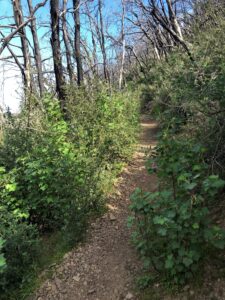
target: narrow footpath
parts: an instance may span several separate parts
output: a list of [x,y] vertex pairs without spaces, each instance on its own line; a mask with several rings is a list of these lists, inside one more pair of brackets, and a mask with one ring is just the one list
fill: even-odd
[[134,291],[136,275],[140,272],[141,264],[135,250],[130,242],[130,233],[127,227],[127,218],[129,215],[130,195],[136,187],[140,187],[146,190],[155,190],[156,186],[156,180],[154,176],[149,176],[145,169],[145,154],[148,149],[155,146],[156,142],[155,136],[157,128],[157,124],[143,115],[141,125],[142,129],[141,132],[140,143],[132,161],[120,176],[115,192],[110,198],[107,205],[108,209],[107,213],[92,223],[88,231],[86,242],[79,247],[66,254],[62,262],[57,267],[51,279],[47,280],[30,299],[35,300],[139,300]]

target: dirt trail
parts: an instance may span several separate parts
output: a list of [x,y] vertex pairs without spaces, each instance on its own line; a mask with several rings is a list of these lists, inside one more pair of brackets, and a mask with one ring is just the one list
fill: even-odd
[[65,255],[62,263],[57,267],[55,272],[51,279],[46,281],[39,289],[31,299],[36,300],[110,300],[137,299],[133,290],[134,286],[135,275],[140,271],[140,262],[134,249],[130,242],[130,233],[126,224],[129,213],[128,207],[130,203],[129,198],[130,195],[137,186],[148,190],[155,189],[156,182],[154,177],[149,177],[144,167],[145,155],[145,151],[151,146],[155,146],[156,142],[155,135],[157,126],[155,122],[143,117],[141,122],[142,130],[138,149],[134,156],[133,160],[120,176],[116,193],[108,200],[108,211],[105,215],[98,219],[90,226],[86,242],[78,248]]

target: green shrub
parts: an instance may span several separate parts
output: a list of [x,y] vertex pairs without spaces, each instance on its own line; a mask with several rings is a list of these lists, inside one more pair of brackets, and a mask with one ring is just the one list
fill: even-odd
[[[69,109],[71,116],[71,134],[75,143],[80,141],[81,138],[92,151],[99,152],[104,160],[111,162],[121,159],[126,159],[131,153],[132,147],[136,140],[136,135],[138,124],[139,105],[138,94],[132,91],[118,93],[111,91],[103,87],[99,90],[83,91],[82,95],[77,96],[76,90],[72,89],[69,92],[70,105]],[[74,97],[77,101],[74,103]]]
[[[70,130],[70,135],[75,147],[79,147],[83,154],[93,161],[89,167],[93,175],[92,177],[96,178],[98,184],[93,189],[102,191],[106,191],[111,184],[111,179],[117,174],[122,162],[126,162],[132,155],[138,131],[139,105],[139,97],[138,92],[129,91],[121,93],[112,91],[107,88],[99,86],[97,89],[85,90],[79,90],[72,88],[68,89],[69,105],[69,110],[71,115]],[[88,182],[89,187],[94,183]],[[114,176],[110,176],[113,172]]]
[[161,137],[161,139],[156,151],[156,156],[148,162],[148,168],[150,173],[157,169],[157,173],[159,180],[159,191],[152,193],[148,192],[144,192],[138,189],[132,194],[131,199],[132,203],[131,210],[135,213],[135,217],[130,218],[131,223],[135,224],[136,230],[133,235],[136,246],[144,260],[147,267],[152,266],[157,271],[166,276],[166,278],[173,281],[177,284],[183,284],[193,276],[198,270],[201,263],[207,252],[206,249],[212,247],[223,249],[225,245],[225,232],[217,226],[211,224],[208,206],[215,198],[218,193],[224,186],[225,182],[215,175],[207,175],[207,166],[204,162],[204,158],[205,148],[198,144],[190,140],[176,139],[165,137]]
[[161,129],[169,128],[175,134],[195,136],[204,146],[207,150],[207,156],[208,162],[213,172],[224,176],[225,156],[224,143],[225,145],[225,109],[224,111],[225,100],[224,96],[225,90],[224,84],[225,78],[225,59],[223,54],[225,50],[225,25],[224,18],[218,15],[216,24],[207,26],[203,31],[196,31],[193,38],[191,49],[195,62],[190,61],[189,57],[177,49],[169,56],[167,61],[163,61],[153,64],[148,73],[143,93],[144,95],[148,92],[152,94],[151,100],[153,111],[159,120]]
[[[19,287],[29,280],[29,275],[38,264],[38,257],[44,250],[40,249],[40,240],[42,234],[59,232],[59,236],[63,236],[63,247],[67,249],[82,238],[89,216],[98,213],[102,209],[105,196],[112,186],[116,176],[125,162],[130,158],[135,145],[138,120],[138,101],[129,94],[118,94],[99,86],[91,91],[74,88],[68,89],[68,108],[70,113],[69,120],[65,121],[61,113],[58,101],[47,95],[42,100],[42,105],[31,107],[29,111],[22,111],[19,115],[15,116],[9,114],[3,132],[3,139],[0,149],[0,238],[5,241],[0,253],[1,270],[2,274],[0,286],[1,292]],[[2,254],[6,260],[7,268],[2,269],[4,262]]]
[[10,213],[2,207],[0,209],[0,237],[4,240],[4,244],[2,246],[2,253],[3,253],[7,263],[7,267],[3,269],[3,271],[1,275],[0,288],[1,293],[6,292],[12,288],[16,288],[19,287],[21,282],[26,279],[26,277],[31,269],[39,250],[38,243],[38,233],[37,229],[34,225],[30,225],[17,219],[12,213]]
[[173,51],[165,61],[154,63],[146,76],[143,96],[151,94],[150,100],[153,112],[158,119],[161,133],[155,155],[147,162],[147,168],[150,173],[156,170],[159,182],[159,190],[154,193],[147,193],[137,190],[132,196],[132,209],[136,214],[130,220],[137,225],[134,237],[138,248],[147,266],[152,265],[159,272],[177,283],[183,284],[197,272],[206,254],[206,249],[213,247],[221,249],[224,247],[224,231],[211,223],[211,207],[215,207],[220,199],[219,191],[224,187],[224,181],[225,153],[224,148],[225,138],[224,81],[225,77],[224,40],[225,19],[218,14],[216,24],[206,24],[202,32],[197,31],[194,36],[191,49],[195,62],[191,61],[187,55],[178,50]]

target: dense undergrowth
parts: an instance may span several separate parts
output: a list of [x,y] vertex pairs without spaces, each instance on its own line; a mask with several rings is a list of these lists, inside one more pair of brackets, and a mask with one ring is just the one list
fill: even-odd
[[[0,150],[0,269],[1,276],[0,285],[1,300],[13,298],[15,290],[18,298],[20,288],[29,285],[32,275],[38,273],[43,263],[43,257],[57,256],[57,251],[52,249],[54,253],[48,253],[46,239],[51,241],[51,236],[60,236],[62,246],[59,251],[67,250],[82,238],[89,217],[101,211],[104,206],[104,198],[112,186],[116,176],[124,164],[131,156],[135,142],[138,129],[138,106],[137,95],[133,93],[117,93],[99,85],[98,88],[80,89],[69,87],[67,93],[69,120],[65,121],[61,114],[58,101],[50,95],[46,95],[37,106],[36,99],[31,99],[29,114],[26,108],[18,115],[7,114],[5,122]],[[58,247],[58,241],[54,246]]]
[[142,278],[141,285],[145,287],[154,277],[158,281],[168,281],[176,285],[183,285],[200,274],[204,274],[204,259],[210,254],[215,257],[220,258],[220,249],[224,249],[225,243],[225,231],[216,224],[212,217],[214,211],[224,199],[223,195],[225,183],[225,147],[225,100],[224,96],[225,68],[225,26],[224,19],[218,17],[216,23],[206,25],[202,33],[196,32],[191,51],[194,58],[194,63],[183,51],[174,51],[165,61],[152,64],[144,82],[144,97],[150,101],[152,112],[159,121],[160,133],[158,138],[159,142],[156,148],[151,154],[147,164],[148,171],[157,173],[159,183],[157,192],[144,192],[138,189],[133,193],[131,209],[135,214],[129,219],[135,227],[133,235],[134,241],[146,265],[147,276]]

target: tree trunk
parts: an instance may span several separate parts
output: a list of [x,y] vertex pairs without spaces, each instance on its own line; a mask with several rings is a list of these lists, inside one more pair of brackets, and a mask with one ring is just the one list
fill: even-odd
[[[42,68],[42,61],[38,36],[37,32],[36,21],[35,16],[31,21],[31,30],[33,39],[34,47],[34,56],[37,70],[38,76],[38,80],[40,95],[42,98],[44,91],[44,80]],[[33,15],[33,11],[32,0],[27,0],[29,9],[30,15]]]
[[183,40],[183,37],[181,29],[176,17],[174,10],[173,11],[171,0],[166,0],[168,8],[169,15],[173,30],[174,30],[181,40]]
[[68,0],[63,0],[63,5],[62,20],[63,38],[65,46],[66,52],[67,68],[69,76],[70,82],[72,84],[74,80],[74,75],[72,63],[72,59],[71,58],[72,56],[70,48],[69,35],[67,28],[66,19],[67,4]]
[[66,112],[66,104],[65,83],[65,78],[63,74],[62,58],[61,54],[60,41],[60,37],[59,16],[59,0],[50,0],[50,4],[51,26],[52,33],[51,38],[51,43],[53,56],[54,66],[54,70],[56,81],[56,91],[58,95],[60,102],[61,106],[61,110],[66,118],[67,113]]
[[174,31],[174,29],[170,27],[170,24],[165,23],[165,22],[160,15],[159,16],[157,12],[154,8],[151,13],[164,29],[173,37],[176,42],[181,44],[184,49],[187,53],[191,61],[194,61],[194,59],[190,50],[187,44],[184,40],[183,37],[182,39],[178,33]]
[[97,47],[94,32],[93,28],[96,27],[94,23],[92,18],[91,13],[87,4],[86,2],[86,8],[87,14],[89,21],[89,23],[91,34],[92,45],[93,49],[92,54],[93,62],[92,71],[94,76],[98,76],[98,66],[97,51]]
[[83,71],[81,53],[81,43],[80,24],[80,14],[79,10],[80,6],[80,0],[73,0],[74,15],[75,29],[75,51],[77,67],[77,84],[80,85],[83,83]]
[[105,43],[104,25],[102,11],[102,0],[99,0],[98,2],[98,6],[100,21],[100,44],[103,57],[103,61],[104,75],[106,81],[110,82],[109,71],[108,73],[107,62],[107,57]]
[[[25,27],[22,27],[19,31],[22,49],[24,64],[24,73],[23,80],[24,78],[25,98],[30,95],[32,92],[32,87],[31,68],[31,62],[30,57],[29,48],[26,35]],[[21,0],[12,0],[13,9],[15,22],[17,27],[21,26],[24,22],[23,12],[22,11]]]
[[122,0],[122,12],[121,29],[122,46],[122,55],[121,64],[119,80],[119,89],[123,88],[122,87],[123,81],[124,68],[125,58],[126,45],[125,34],[125,23],[124,25],[125,17],[125,5],[124,0]]

